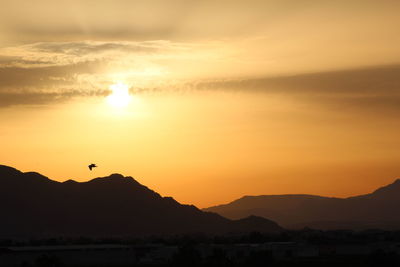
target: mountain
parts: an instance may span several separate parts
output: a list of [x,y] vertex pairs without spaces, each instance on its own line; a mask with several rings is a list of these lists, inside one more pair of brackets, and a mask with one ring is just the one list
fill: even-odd
[[32,172],[23,173],[11,167],[0,165],[0,237],[34,237],[38,238],[62,236],[75,237],[81,236],[92,237],[130,237],[152,235],[168,235],[200,232],[214,234],[223,234],[229,232],[248,232],[252,231],[273,232],[278,232],[283,229],[274,222],[263,218],[251,217],[237,221],[228,219],[214,213],[202,211],[191,205],[182,205],[170,197],[164,197],[144,186],[131,177],[125,177],[119,174],[113,174],[107,177],[97,178],[87,182],[78,182],[71,180],[64,182],[54,181],[38,173]]
[[397,205],[400,205],[400,181],[399,179],[390,184],[379,189],[369,194],[346,198],[336,198],[311,195],[275,195],[245,196],[228,204],[211,207],[203,210],[214,212],[231,219],[237,219],[252,215],[265,217],[275,221],[279,224],[286,228],[293,229],[297,229],[307,227],[318,229],[356,229],[354,230],[377,228],[392,230],[400,230],[400,216]]

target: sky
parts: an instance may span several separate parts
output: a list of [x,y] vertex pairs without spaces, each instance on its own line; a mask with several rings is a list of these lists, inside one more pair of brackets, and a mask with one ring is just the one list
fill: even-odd
[[[72,179],[82,181],[115,173],[131,176],[164,196],[171,196],[180,202],[203,207],[230,202],[245,195],[302,193],[342,197],[368,193],[400,177],[400,119],[400,16],[400,2],[392,0],[373,1],[369,0],[326,1],[315,0],[213,1],[176,0],[166,1],[40,0],[34,1],[0,0],[0,164],[12,166],[22,171],[35,171],[57,181]],[[95,162],[99,167],[90,172],[86,166]]]

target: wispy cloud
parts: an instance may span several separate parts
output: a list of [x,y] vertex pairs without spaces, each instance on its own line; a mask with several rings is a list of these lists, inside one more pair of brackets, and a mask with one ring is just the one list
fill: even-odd
[[[129,82],[136,78],[140,78],[140,81],[135,81],[136,85],[140,87],[140,83],[160,75],[163,71],[163,65],[159,61],[166,61],[171,57],[186,53],[193,48],[190,44],[175,43],[161,40],[157,41],[135,42],[57,42],[37,43],[8,47],[0,49],[0,91],[3,95],[3,103],[7,99],[21,99],[23,93],[27,94],[27,100],[22,102],[32,102],[36,99],[41,99],[41,96],[51,97],[63,94],[67,97],[80,91],[82,95],[97,95],[89,92],[108,90],[108,86],[115,81],[122,80]],[[10,97],[4,97],[6,93],[10,93]],[[35,98],[33,94],[38,94],[40,98]]]
[[129,58],[133,56],[139,57],[145,55],[148,57],[153,56],[157,57],[164,56],[168,56],[168,53],[176,53],[180,51],[185,51],[193,47],[189,44],[177,43],[161,40],[157,41],[131,42],[95,42],[91,41],[77,42],[45,42],[29,44],[25,45],[8,47],[0,49],[0,66],[7,67],[34,67],[38,65],[47,66],[53,66],[64,65],[97,60],[119,60]]
[[252,79],[236,79],[201,82],[195,84],[191,87],[197,90],[213,90],[239,91],[245,93],[253,93],[268,94],[272,96],[280,96],[290,100],[296,103],[303,103],[303,105],[316,105],[326,109],[334,109],[340,112],[362,112],[391,114],[396,116],[400,115],[400,65],[391,65],[387,66],[378,66],[367,68],[345,70],[288,76],[268,77]]
[[0,93],[0,107],[6,107],[18,105],[34,105],[34,106],[51,104],[65,102],[70,101],[72,98],[85,96],[90,97],[96,96],[97,97],[102,96],[106,96],[110,93],[106,90],[87,91],[77,90],[70,90],[62,92],[26,92],[18,93],[10,92]]

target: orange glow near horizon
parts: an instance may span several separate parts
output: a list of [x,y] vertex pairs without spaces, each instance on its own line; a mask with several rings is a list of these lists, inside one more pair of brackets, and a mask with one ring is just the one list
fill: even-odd
[[[101,101],[81,101],[40,109],[15,107],[11,117],[2,112],[0,119],[9,126],[2,134],[2,148],[8,154],[2,154],[2,164],[13,166],[23,171],[36,171],[58,181],[72,179],[83,181],[116,173],[134,177],[140,182],[165,196],[171,196],[181,202],[204,207],[229,202],[244,195],[304,193],[333,196],[349,196],[366,193],[395,179],[398,171],[397,167],[399,141],[396,134],[400,128],[394,117],[380,122],[383,127],[377,127],[368,120],[360,120],[357,115],[351,116],[319,108],[317,114],[310,105],[305,109],[294,102],[282,98],[244,93],[234,94],[223,92],[195,92],[183,95],[166,94],[142,96],[140,105],[127,105],[123,115],[112,115],[105,111]],[[100,166],[90,173],[86,166],[89,161]],[[30,141],[26,142],[25,131],[29,131]],[[25,115],[28,110],[31,118],[28,122]]]

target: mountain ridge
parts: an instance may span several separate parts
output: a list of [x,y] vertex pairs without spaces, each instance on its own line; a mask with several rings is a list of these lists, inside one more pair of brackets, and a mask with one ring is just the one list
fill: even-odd
[[132,177],[114,173],[105,177],[99,177],[83,182],[69,180],[62,182],[54,181],[36,172],[23,172],[11,167],[0,165],[0,213],[3,218],[0,222],[0,237],[28,237],[32,238],[64,236],[113,237],[128,237],[152,235],[170,235],[200,232],[208,234],[222,234],[230,232],[249,232],[253,231],[278,232],[284,230],[274,222],[263,218],[259,218],[260,223],[255,224],[253,219],[238,222],[211,212],[204,212],[192,205],[185,205],[181,204],[171,197],[164,197],[140,183]]
[[391,183],[381,187],[368,194],[353,196],[345,198],[331,197],[303,194],[268,195],[246,196],[225,204],[210,207],[202,210],[215,212],[231,219],[237,219],[251,215],[255,215],[270,218],[286,228],[294,228],[311,227],[324,230],[331,229],[365,229],[371,226],[389,230],[396,229],[400,229],[400,215],[393,206],[400,203],[400,179],[396,179]]

